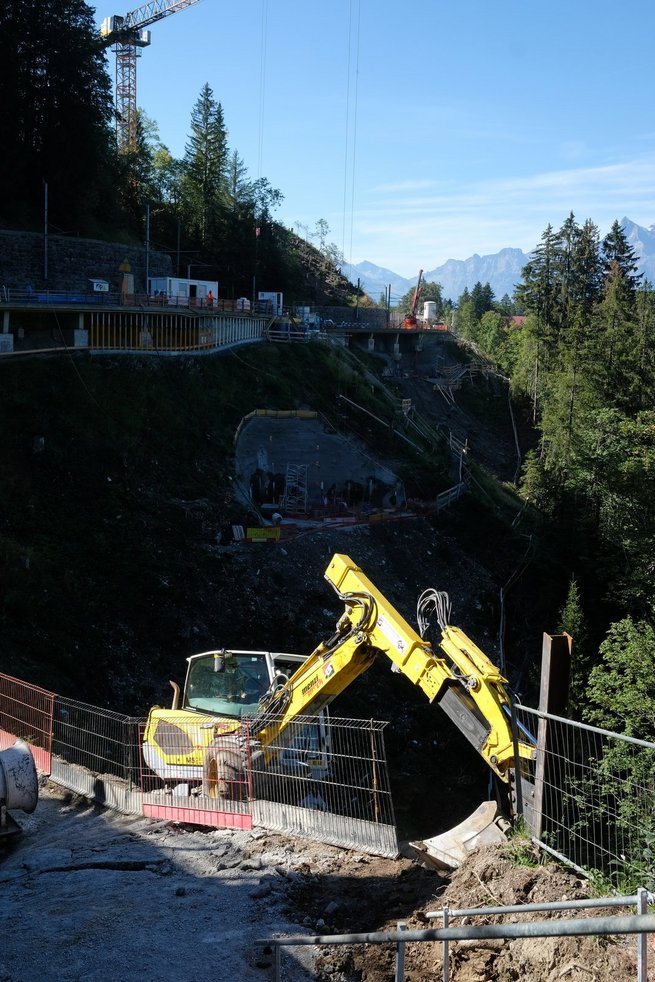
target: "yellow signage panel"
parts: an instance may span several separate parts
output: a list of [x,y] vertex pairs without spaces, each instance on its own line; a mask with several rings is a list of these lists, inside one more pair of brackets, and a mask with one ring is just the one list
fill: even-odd
[[280,537],[280,526],[275,527],[253,528],[247,528],[246,533],[246,538],[251,541],[268,540],[278,541]]

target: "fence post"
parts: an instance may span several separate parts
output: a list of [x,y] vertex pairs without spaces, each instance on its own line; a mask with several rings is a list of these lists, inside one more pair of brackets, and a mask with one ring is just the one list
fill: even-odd
[[[449,940],[443,940],[443,982],[449,982]],[[449,907],[444,907],[442,912],[443,926],[446,929],[449,925]]]
[[[571,636],[565,633],[560,635],[551,635],[544,633],[543,638],[539,712],[562,716],[565,712],[568,695],[572,642]],[[538,728],[534,797],[532,807],[532,815],[528,822],[535,837],[541,840],[544,829],[544,817],[545,793],[550,784],[550,777],[548,772],[549,752],[548,721],[541,717]]]
[[[637,935],[637,982],[647,982],[647,952],[648,934],[642,933]],[[648,891],[644,888],[638,888],[637,893],[637,915],[643,915],[647,913],[648,901]]]
[[[403,982],[404,976],[405,952],[405,942],[399,940],[397,943],[396,962],[395,982]],[[397,929],[400,933],[406,929],[406,922],[397,922]]]

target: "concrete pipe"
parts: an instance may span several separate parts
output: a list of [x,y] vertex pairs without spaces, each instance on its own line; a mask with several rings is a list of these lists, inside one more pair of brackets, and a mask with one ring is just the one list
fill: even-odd
[[28,746],[24,741],[18,740],[12,747],[0,752],[0,805],[8,809],[19,809],[28,814],[32,813],[36,807],[38,799],[38,781],[36,769],[32,755]]

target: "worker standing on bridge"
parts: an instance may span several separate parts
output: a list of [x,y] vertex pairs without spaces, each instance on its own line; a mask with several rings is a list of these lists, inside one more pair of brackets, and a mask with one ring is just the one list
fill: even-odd
[[207,307],[209,308],[213,308],[214,302],[214,297],[213,293],[210,288],[206,296]]

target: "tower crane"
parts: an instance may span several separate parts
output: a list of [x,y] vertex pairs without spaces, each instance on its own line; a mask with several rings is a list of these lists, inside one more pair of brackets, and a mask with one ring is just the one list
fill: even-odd
[[116,56],[116,81],[115,96],[117,119],[117,138],[119,149],[128,150],[136,144],[136,77],[137,59],[140,54],[140,49],[149,46],[151,42],[151,33],[147,28],[154,23],[167,16],[198,2],[198,0],[152,0],[122,16],[116,15],[104,19],[100,29],[102,47],[113,46]]

